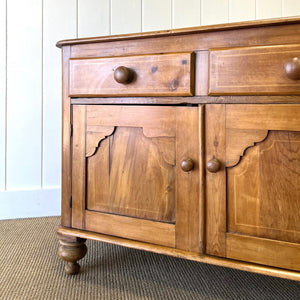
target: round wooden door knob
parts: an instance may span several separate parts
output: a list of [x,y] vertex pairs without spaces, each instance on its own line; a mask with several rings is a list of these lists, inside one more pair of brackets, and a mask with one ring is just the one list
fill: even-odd
[[181,164],[181,168],[184,172],[188,172],[191,171],[194,167],[194,163],[192,159],[188,158],[188,159],[182,161]]
[[215,173],[219,171],[221,167],[221,165],[220,161],[214,158],[214,159],[211,160],[207,162],[207,170],[212,173]]
[[285,64],[285,71],[286,75],[289,79],[296,80],[300,80],[300,58],[296,57],[295,57],[291,59]]
[[115,81],[122,84],[126,84],[130,83],[133,79],[133,72],[131,69],[124,66],[118,66],[114,71],[114,77]]

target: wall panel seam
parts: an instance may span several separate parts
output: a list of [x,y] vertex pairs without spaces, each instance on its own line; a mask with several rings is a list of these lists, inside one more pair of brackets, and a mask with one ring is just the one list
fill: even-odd
[[112,33],[112,0],[109,0],[109,35],[113,34]]
[[141,9],[142,19],[141,17],[142,25],[141,23],[142,27],[141,25],[142,32],[144,32],[144,17],[143,19],[144,13],[143,15],[144,11],[144,0],[141,0],[142,4],[141,2]]
[[171,27],[173,30],[174,26],[174,0],[171,0]]
[[141,16],[140,21],[141,19],[140,29],[141,27],[141,32],[143,32],[143,0],[141,0],[141,8],[140,12]]
[[76,0],[76,38],[78,38],[78,31],[79,25],[78,27],[79,20],[78,5],[78,1],[80,0]]

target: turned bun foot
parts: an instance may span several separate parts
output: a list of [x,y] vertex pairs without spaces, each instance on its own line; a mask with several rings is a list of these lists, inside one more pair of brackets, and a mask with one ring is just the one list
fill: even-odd
[[67,265],[65,266],[65,270],[67,274],[72,275],[79,273],[80,269],[80,265],[76,262],[81,259],[85,256],[85,255],[87,251],[87,248],[85,244],[85,240],[83,239],[78,239],[75,241],[70,241],[60,240],[60,246],[58,252],[59,257],[63,260],[67,262]]

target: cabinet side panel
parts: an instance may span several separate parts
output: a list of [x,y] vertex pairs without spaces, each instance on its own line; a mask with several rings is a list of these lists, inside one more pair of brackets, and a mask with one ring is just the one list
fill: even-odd
[[205,130],[206,140],[206,162],[215,158],[221,162],[221,169],[216,173],[206,172],[206,251],[208,254],[221,256],[225,256],[225,243],[226,221],[226,192],[225,147],[225,105],[206,105],[206,112]]
[[61,209],[61,224],[64,226],[71,227],[71,211],[69,201],[71,194],[71,146],[70,139],[71,141],[70,132],[71,117],[70,108],[70,99],[68,96],[68,91],[69,59],[71,50],[69,46],[64,46],[62,49],[63,72],[62,77],[62,179],[61,186],[62,184],[61,197],[62,206]]

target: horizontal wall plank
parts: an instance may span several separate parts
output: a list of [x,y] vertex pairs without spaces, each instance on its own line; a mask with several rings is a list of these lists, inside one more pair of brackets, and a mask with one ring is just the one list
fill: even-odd
[[116,34],[129,33],[140,32],[142,27],[141,24],[141,0],[132,0],[128,1],[120,0],[111,0],[111,34]]
[[6,0],[0,0],[0,67],[0,125],[0,191],[5,189],[5,169],[6,161],[5,163],[6,157],[5,159],[6,151]]
[[[78,0],[78,38],[84,37],[101,36],[110,34],[110,0]],[[67,11],[65,15],[67,20],[71,23],[76,22],[76,14],[75,16],[71,13]],[[70,8],[73,13],[74,7],[76,10],[76,1],[72,0]],[[58,6],[55,0],[52,4],[57,6],[57,10],[61,8],[61,1]]]
[[8,38],[7,53],[7,188],[10,189],[18,188],[41,187],[41,143],[42,79],[42,1],[38,0],[9,0],[7,10],[7,34]]
[[24,190],[8,191],[0,193],[0,220],[7,219],[24,218],[31,217],[54,216],[59,216],[61,212],[60,205],[60,197],[61,191],[59,187],[54,187],[50,189]]
[[165,1],[157,0],[143,0],[142,7],[142,31],[153,31],[157,30],[170,29],[172,26],[171,0],[163,0]]
[[76,37],[76,0],[64,0],[58,5],[53,0],[44,0],[43,29],[43,129],[42,136],[43,140],[42,155],[42,186],[55,186],[60,185],[61,161],[61,88],[61,50],[54,46],[58,40],[74,37]]
[[201,1],[199,0],[173,0],[172,5],[172,28],[179,28],[196,26],[200,26],[200,5]]

